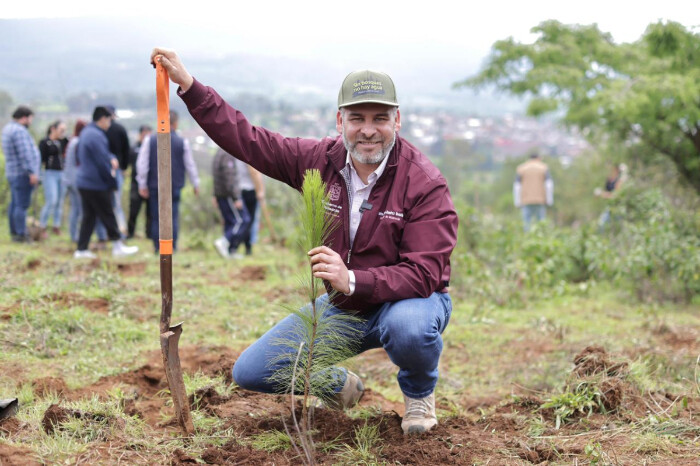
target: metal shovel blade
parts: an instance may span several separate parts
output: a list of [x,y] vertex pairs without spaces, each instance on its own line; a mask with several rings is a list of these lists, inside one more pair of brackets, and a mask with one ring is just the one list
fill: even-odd
[[160,340],[163,357],[164,366],[168,383],[171,393],[175,410],[175,416],[182,430],[188,435],[192,435],[194,431],[193,423],[190,414],[187,396],[182,373],[178,350],[179,339],[182,332],[182,323],[170,327],[168,332],[160,334]]

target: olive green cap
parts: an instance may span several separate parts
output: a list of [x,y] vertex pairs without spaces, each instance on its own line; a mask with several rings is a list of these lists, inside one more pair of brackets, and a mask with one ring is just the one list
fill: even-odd
[[387,74],[380,72],[368,70],[362,70],[349,73],[344,80],[339,92],[338,103],[339,108],[362,103],[377,103],[399,107],[394,84],[392,80]]

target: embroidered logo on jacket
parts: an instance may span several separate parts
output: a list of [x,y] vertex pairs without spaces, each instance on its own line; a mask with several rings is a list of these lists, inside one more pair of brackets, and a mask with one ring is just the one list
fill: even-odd
[[335,183],[330,187],[329,191],[329,195],[330,201],[335,202],[336,202],[340,199],[341,193],[341,187],[339,183]]

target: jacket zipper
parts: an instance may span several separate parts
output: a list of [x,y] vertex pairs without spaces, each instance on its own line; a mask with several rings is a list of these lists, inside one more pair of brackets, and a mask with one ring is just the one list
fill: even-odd
[[349,244],[348,254],[346,264],[349,265],[351,259],[353,244],[353,242],[350,238],[351,208],[352,210],[352,200],[350,184],[348,178],[347,172],[349,171],[347,166],[340,172],[344,181],[345,182],[348,200],[348,206],[346,215],[347,221],[347,227],[346,231]]

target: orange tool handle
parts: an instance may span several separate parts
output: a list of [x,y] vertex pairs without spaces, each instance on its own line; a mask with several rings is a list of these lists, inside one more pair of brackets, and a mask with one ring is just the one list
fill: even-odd
[[167,71],[165,70],[160,62],[160,56],[156,56],[156,87],[157,109],[157,116],[158,120],[157,129],[157,133],[170,133],[169,102],[169,77]]

